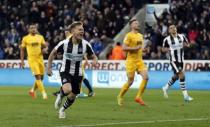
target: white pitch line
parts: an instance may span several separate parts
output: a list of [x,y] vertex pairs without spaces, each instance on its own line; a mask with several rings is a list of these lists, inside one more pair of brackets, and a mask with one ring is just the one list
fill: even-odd
[[191,121],[203,121],[210,120],[209,118],[191,118],[187,119],[182,119],[166,120],[154,120],[144,121],[124,122],[108,123],[97,124],[81,125],[68,125],[70,126],[66,125],[62,126],[56,126],[59,127],[92,127],[103,126],[118,125],[122,125],[137,124],[146,124],[157,123],[172,122],[176,122]]

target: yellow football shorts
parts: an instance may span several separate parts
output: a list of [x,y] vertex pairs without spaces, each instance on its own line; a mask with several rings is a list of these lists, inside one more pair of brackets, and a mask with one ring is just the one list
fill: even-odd
[[145,70],[147,70],[147,68],[143,61],[144,60],[127,60],[126,63],[126,72],[128,77],[134,77],[136,71],[139,72]]
[[35,61],[31,61],[27,62],[29,63],[29,66],[34,76],[35,75],[44,75],[44,71],[45,69],[43,60],[33,60]]

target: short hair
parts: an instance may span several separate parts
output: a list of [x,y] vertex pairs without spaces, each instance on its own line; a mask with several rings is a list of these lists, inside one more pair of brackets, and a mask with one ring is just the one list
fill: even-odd
[[69,24],[68,26],[63,28],[61,26],[60,29],[62,31],[71,31],[70,26]]
[[79,25],[83,25],[83,23],[79,21],[76,21],[66,27],[64,28],[61,27],[60,30],[63,31],[70,31],[74,28]]
[[170,27],[175,26],[176,28],[176,25],[174,24],[170,24],[168,28],[172,28]]
[[70,31],[76,27],[76,26],[83,25],[83,23],[79,21],[74,21],[69,27],[69,29]]
[[129,22],[129,26],[130,25],[135,21],[137,21],[137,19],[133,18],[135,19],[131,19]]
[[32,22],[27,25],[31,26],[35,25],[36,27],[36,23],[34,22]]

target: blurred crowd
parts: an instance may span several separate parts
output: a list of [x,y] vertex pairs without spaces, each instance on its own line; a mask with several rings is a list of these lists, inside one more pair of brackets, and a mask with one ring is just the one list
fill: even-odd
[[154,27],[147,24],[146,25],[145,41],[150,43],[150,52],[146,54],[145,58],[152,59],[164,59],[168,56],[166,55],[168,54],[162,53],[161,48],[163,40],[168,34],[168,26],[171,24],[175,24],[177,27],[178,33],[181,33],[185,35],[188,39],[191,46],[190,48],[186,48],[185,51],[185,59],[210,59],[210,2],[207,0],[173,0],[170,5],[169,10],[165,9],[161,16],[158,17],[154,11],[154,15],[157,21],[157,25]]
[[[137,3],[140,1],[136,0],[35,0],[0,0],[0,5],[0,59],[19,59],[19,51],[18,47],[21,41],[22,36],[27,35],[27,29],[28,23],[37,23],[39,33],[44,36],[50,52],[55,45],[61,40],[65,39],[64,33],[60,31],[60,28],[68,26],[71,22],[79,20],[83,22],[85,30],[85,37],[91,44],[93,48],[98,56],[107,44],[112,42],[112,38],[117,34],[142,5]],[[46,58],[48,55],[46,53]]]
[[[28,23],[37,23],[39,33],[43,35],[49,48],[49,53],[57,43],[65,38],[64,34],[60,29],[67,26],[73,21],[80,20],[83,22],[85,30],[85,37],[91,44],[97,56],[98,56],[109,43],[113,43],[112,39],[124,26],[147,1],[145,0],[35,0],[0,0],[0,59],[19,59],[19,45],[23,36],[27,34]],[[157,17],[155,12],[154,14],[157,20],[157,25],[153,26],[146,25],[144,36],[145,36],[145,43],[147,43],[149,47],[148,52],[144,54],[145,59],[166,59],[167,55],[161,52],[162,39],[168,35],[168,25],[173,24],[177,24],[178,32],[184,34],[188,37],[191,47],[185,50],[186,59],[210,59],[210,5],[209,0],[177,0],[171,2],[169,10],[166,9],[161,16]],[[107,59],[124,59],[125,57],[122,51],[120,43],[116,43],[116,47],[114,46],[110,53],[107,55]],[[46,54],[45,57],[46,59],[49,54]],[[122,55],[117,54],[120,51]],[[158,2],[160,1],[156,0],[154,1]],[[153,2],[153,0],[148,0]]]

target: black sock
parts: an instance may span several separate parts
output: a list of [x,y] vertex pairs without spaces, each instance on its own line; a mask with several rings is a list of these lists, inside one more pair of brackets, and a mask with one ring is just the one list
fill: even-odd
[[75,99],[76,98],[71,98],[67,97],[67,98],[64,104],[63,103],[63,108],[66,109],[72,105],[74,103]]
[[177,81],[172,78],[173,79],[169,80],[167,84],[171,87],[175,82],[175,81]]
[[185,78],[181,78],[183,79],[180,79],[180,84],[181,90],[184,90],[182,91],[186,90],[185,82]]
[[83,80],[83,81],[86,87],[88,88],[89,92],[93,92],[92,86],[91,86],[89,82],[86,78],[84,79]]
[[168,81],[167,85],[168,84],[170,88],[174,83],[175,83],[178,78],[178,77],[179,76],[175,75]]

